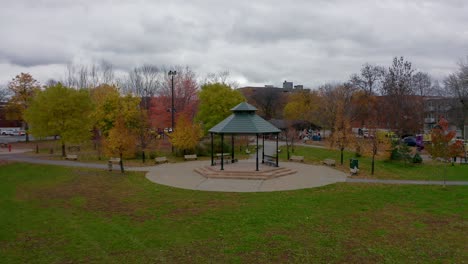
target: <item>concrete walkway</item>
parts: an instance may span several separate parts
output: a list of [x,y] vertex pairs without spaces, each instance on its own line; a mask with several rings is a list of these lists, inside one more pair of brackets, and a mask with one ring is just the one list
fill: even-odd
[[[396,180],[374,179],[368,179],[352,178],[348,178],[347,177],[346,182],[355,183],[370,183],[391,184],[401,184],[422,185],[444,185],[444,181],[433,181],[411,180]],[[446,180],[445,185],[467,186],[468,185],[468,181],[447,181]]]
[[[323,166],[307,165],[299,163],[283,162],[279,166],[290,168],[296,170],[296,174],[284,176],[276,178],[264,180],[219,179],[206,178],[193,171],[196,168],[210,165],[210,161],[192,161],[183,163],[171,164],[167,164],[151,167],[146,176],[149,180],[159,184],[171,186],[186,189],[209,191],[238,192],[264,192],[301,189],[321,186],[339,182],[345,182],[347,175],[342,172],[332,168]],[[254,173],[255,169],[255,163],[250,160],[242,160],[238,163],[248,163]]]
[[[129,171],[142,171],[147,172],[146,178],[151,181],[160,184],[179,188],[206,191],[237,192],[262,192],[292,190],[310,188],[332,184],[338,182],[361,183],[400,184],[435,185],[443,185],[442,181],[391,180],[348,178],[346,173],[340,171],[329,167],[289,162],[280,162],[280,166],[290,168],[296,170],[296,174],[265,180],[220,179],[210,179],[204,177],[193,171],[196,168],[210,165],[210,161],[189,161],[191,162],[173,163],[168,163],[156,166],[142,167],[125,167]],[[0,159],[29,163],[55,165],[103,169],[107,169],[107,164],[102,164],[84,163],[75,161],[57,160],[46,160],[24,155],[20,153],[11,154],[1,153]],[[445,185],[463,185],[468,186],[468,181],[447,181]],[[241,160],[240,162],[244,163],[252,167],[252,171],[256,170],[254,160]],[[118,170],[118,167],[113,168]]]

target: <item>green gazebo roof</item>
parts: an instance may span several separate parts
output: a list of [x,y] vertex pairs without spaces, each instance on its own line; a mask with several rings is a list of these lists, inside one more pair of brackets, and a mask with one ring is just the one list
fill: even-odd
[[251,134],[274,133],[280,133],[281,131],[273,125],[256,114],[257,109],[253,106],[245,102],[243,102],[231,109],[234,113],[210,129],[209,132],[213,133],[236,134]]

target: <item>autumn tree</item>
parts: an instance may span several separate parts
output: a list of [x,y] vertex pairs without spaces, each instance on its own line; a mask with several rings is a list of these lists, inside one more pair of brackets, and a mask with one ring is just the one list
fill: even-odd
[[317,125],[319,119],[318,116],[318,110],[321,103],[321,98],[316,90],[311,92],[306,90],[298,92],[289,95],[287,104],[284,108],[284,112],[283,114],[285,119],[293,121],[294,120],[306,121]]
[[29,140],[29,127],[27,122],[25,121],[24,116],[25,111],[27,110],[34,96],[40,89],[40,84],[28,73],[21,73],[9,82],[8,88],[11,92],[12,96],[8,103],[6,107],[7,117],[11,119],[21,120],[26,131],[26,142],[30,141]]
[[318,109],[318,118],[320,126],[330,129],[334,129],[338,112],[340,108],[347,109],[343,113],[347,120],[351,123],[352,112],[347,110],[351,109],[353,95],[357,89],[351,85],[345,84],[341,84],[335,85],[331,84],[327,84],[320,87],[318,92],[321,99],[321,103]]
[[[440,118],[438,125],[432,129],[431,134],[431,143],[426,146],[427,151],[428,151],[433,159],[441,159],[446,162],[449,162],[452,157],[456,157],[462,154],[464,150],[464,147],[461,141],[453,141],[456,135],[456,131],[448,131],[449,123],[445,118]],[[444,172],[444,186],[445,184],[445,174]]]
[[110,129],[108,135],[104,141],[105,153],[111,156],[117,155],[120,159],[120,167],[122,174],[124,171],[123,158],[127,158],[133,156],[136,150],[136,142],[134,134],[128,126],[125,121],[124,116],[119,116],[115,121],[115,126]]
[[330,140],[330,145],[332,148],[337,147],[340,151],[340,162],[343,166],[343,156],[345,148],[349,147],[354,141],[355,137],[352,131],[348,117],[345,115],[345,111],[344,107],[342,103],[338,103],[337,108],[334,126],[332,132]]
[[384,151],[388,151],[391,145],[390,140],[383,132],[379,132],[375,127],[370,128],[369,131],[369,137],[368,141],[369,147],[366,152],[370,153],[372,157],[371,164],[371,175],[374,175],[375,167],[375,158],[379,153],[380,152]]
[[384,103],[379,106],[384,109],[387,114],[387,119],[391,128],[398,129],[399,134],[413,133],[417,133],[422,126],[423,116],[422,117],[423,109],[422,97],[415,96],[413,85],[413,75],[414,71],[411,62],[407,61],[402,57],[399,58],[395,57],[392,64],[386,73],[382,89],[382,94],[387,97]]
[[196,116],[196,122],[202,122],[205,133],[211,128],[231,114],[231,109],[238,104],[245,100],[245,99],[242,95],[238,90],[234,90],[230,87],[224,84],[215,83],[213,84],[206,84],[201,87],[201,90],[198,95],[200,101],[199,106],[199,110]]
[[[174,97],[175,119],[177,120],[179,115],[185,115],[192,121],[197,110],[198,102],[197,92],[198,93],[197,75],[188,67],[175,66],[177,67],[173,67],[177,73],[174,77]],[[170,110],[172,107],[172,85],[170,76],[166,75],[163,80],[161,88],[156,95],[151,101],[151,105],[149,114],[153,126],[160,128],[172,127],[171,123],[172,119]]]
[[173,146],[178,149],[183,151],[184,155],[188,151],[193,151],[203,136],[203,131],[200,125],[196,123],[192,123],[190,119],[185,115],[181,115],[178,119],[174,132],[170,136],[170,140]]
[[25,112],[25,119],[31,126],[31,133],[36,137],[42,137],[55,135],[59,135],[62,149],[62,156],[66,156],[65,149],[65,145],[69,143],[80,143],[89,139],[91,135],[92,122],[90,118],[90,114],[92,110],[92,104],[88,92],[83,90],[77,90],[63,86],[60,82],[57,85],[49,87],[45,90],[36,92],[36,96],[28,108]]
[[117,118],[123,118],[125,123],[131,128],[136,129],[145,124],[142,122],[140,108],[140,98],[130,95],[122,96],[119,92],[117,86],[104,84],[90,90],[91,98],[94,106],[94,110],[91,115],[95,132],[95,140],[99,158],[100,159],[102,138],[107,136],[109,132],[115,125]]

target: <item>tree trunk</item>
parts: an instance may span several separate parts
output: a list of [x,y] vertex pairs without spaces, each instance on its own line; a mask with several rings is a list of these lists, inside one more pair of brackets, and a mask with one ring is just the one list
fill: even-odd
[[65,145],[63,142],[61,147],[62,149],[62,157],[65,157],[66,155],[65,149]]
[[142,162],[145,163],[145,159],[146,159],[145,155],[145,151],[143,149],[142,151]]
[[341,150],[341,164],[342,166],[344,161],[343,158],[344,158],[343,155],[344,148],[339,149]]
[[119,164],[120,164],[121,173],[124,173],[123,158],[121,157],[123,157],[122,153],[118,154],[120,155],[120,160]]
[[40,153],[39,152],[39,147],[37,143],[36,145],[36,154]]
[[374,169],[375,159],[375,155],[372,156],[371,171],[371,175],[374,175]]
[[25,131],[25,135],[26,137],[25,141],[28,142],[30,141],[29,136],[29,127],[27,122],[24,122]]

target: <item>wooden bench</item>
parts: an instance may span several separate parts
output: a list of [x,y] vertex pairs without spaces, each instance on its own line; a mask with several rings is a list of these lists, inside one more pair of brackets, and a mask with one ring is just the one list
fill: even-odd
[[109,163],[120,163],[121,159],[119,158],[115,158],[111,157],[109,160]]
[[78,155],[74,154],[67,154],[65,158],[67,160],[76,160],[78,159]]
[[333,159],[325,159],[324,161],[323,159],[323,164],[330,166],[334,166],[336,165],[336,161]]
[[168,161],[166,157],[165,156],[163,157],[157,157],[155,158],[155,162],[156,164],[163,163],[167,163]]
[[291,161],[304,162],[304,156],[291,156],[289,160]]
[[184,155],[184,160],[187,160],[185,161],[190,160],[197,160],[197,155],[195,154],[191,155]]

